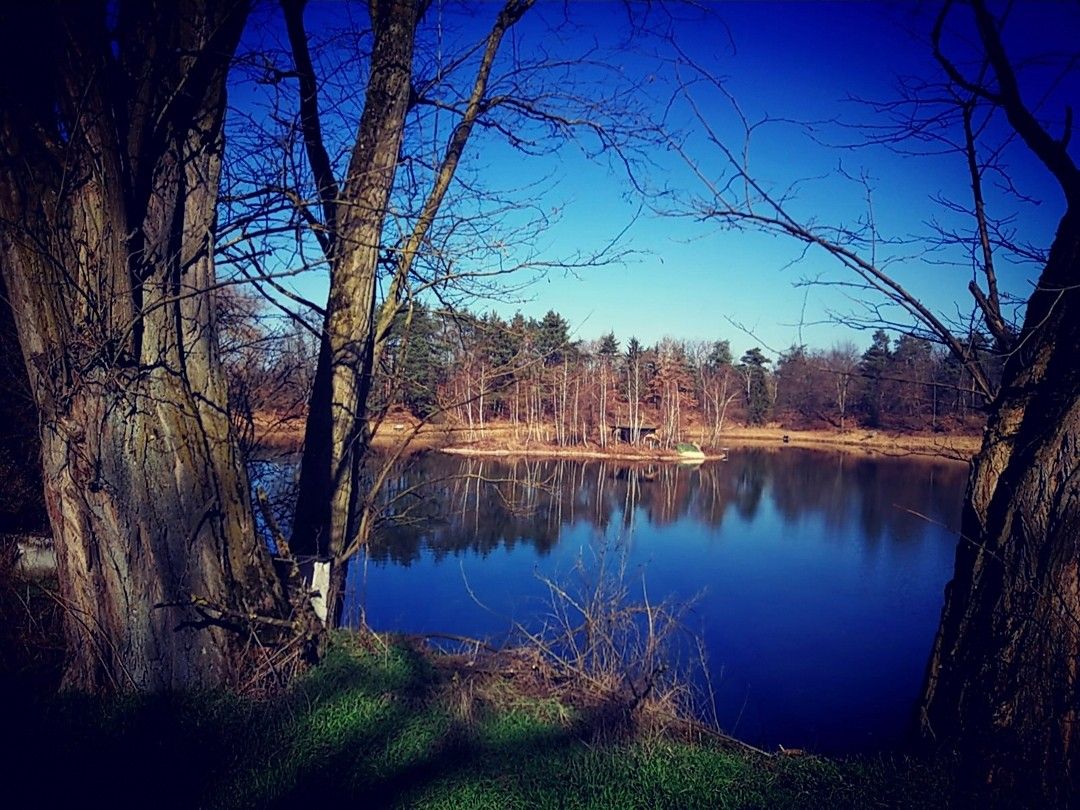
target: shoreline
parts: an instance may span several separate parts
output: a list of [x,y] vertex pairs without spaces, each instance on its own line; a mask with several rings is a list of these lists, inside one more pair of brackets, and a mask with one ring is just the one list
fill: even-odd
[[532,456],[553,458],[610,459],[632,461],[660,461],[691,464],[701,463],[707,461],[721,461],[727,459],[725,454],[706,453],[702,456],[684,457],[672,451],[644,451],[638,452],[583,449],[579,447],[537,446],[518,448],[483,448],[457,445],[453,446],[426,448],[442,453],[452,455],[503,457]]
[[[723,460],[727,449],[754,447],[779,450],[789,446],[875,456],[934,458],[967,463],[980,450],[982,434],[961,433],[955,434],[920,432],[909,433],[860,428],[843,431],[829,430],[791,430],[780,427],[742,427],[726,429],[715,443],[706,443],[707,433],[699,428],[689,428],[683,437],[684,441],[696,441],[705,451],[705,461]],[[522,442],[514,437],[512,426],[498,424],[479,430],[456,426],[424,425],[410,440],[407,452],[432,451],[455,455],[501,457],[523,456],[556,458],[609,459],[629,461],[699,462],[699,458],[682,458],[675,450],[639,448],[618,444],[602,447],[592,442],[582,445],[559,446],[535,441]],[[259,439],[267,449],[295,453],[302,445],[303,433],[293,430],[265,430]],[[372,436],[371,445],[377,448],[396,448],[404,437],[385,425]]]
[[[981,444],[981,435],[952,435],[919,433],[897,434],[862,429],[837,433],[829,431],[789,431],[778,428],[738,428],[722,434],[716,446],[705,448],[705,461],[723,460],[727,455],[719,450],[753,447],[780,451],[788,447],[834,451],[872,456],[935,458],[948,461],[967,462],[977,453]],[[497,436],[488,436],[466,444],[452,441],[441,446],[428,442],[422,442],[423,448],[454,455],[506,457],[521,456],[559,458],[593,458],[635,461],[695,462],[701,459],[682,459],[674,450],[633,450],[624,446],[601,448],[594,446],[575,446],[563,447],[534,443],[516,445]]]

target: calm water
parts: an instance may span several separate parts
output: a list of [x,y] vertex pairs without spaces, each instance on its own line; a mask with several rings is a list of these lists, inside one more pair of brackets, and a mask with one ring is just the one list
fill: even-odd
[[408,518],[386,528],[379,541],[350,567],[346,620],[363,610],[373,628],[503,638],[514,621],[535,624],[548,605],[537,573],[566,579],[581,554],[587,560],[604,541],[626,544],[632,579],[644,578],[651,599],[699,597],[687,622],[705,641],[721,721],[727,730],[753,743],[835,753],[881,749],[897,744],[910,718],[951,571],[967,465],[902,459],[866,459],[813,450],[733,450],[730,460],[693,468],[674,465],[628,466],[606,461],[498,461],[431,455],[415,460],[394,483],[398,493],[424,481],[423,496],[398,500]]

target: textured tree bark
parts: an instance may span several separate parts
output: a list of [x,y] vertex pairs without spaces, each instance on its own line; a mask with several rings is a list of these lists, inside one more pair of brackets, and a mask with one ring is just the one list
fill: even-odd
[[[104,7],[76,3],[5,9],[0,130],[0,261],[40,417],[46,501],[55,540],[69,654],[65,683],[76,688],[159,690],[225,683],[245,636],[207,619],[258,613],[282,616],[288,607],[265,550],[254,531],[246,478],[230,434],[224,378],[215,350],[212,236],[222,142],[225,72],[247,13],[243,3],[190,0],[179,4],[120,4],[117,13],[117,46],[111,48]],[[13,72],[19,64],[37,83]],[[214,607],[200,612],[194,602]]]
[[[488,81],[503,36],[532,5],[532,0],[507,0],[488,35],[468,100],[448,139],[431,188],[411,229],[383,259],[390,265],[383,302],[377,301],[381,242],[412,92],[412,64],[416,27],[428,3],[413,0],[375,0],[370,4],[374,42],[364,108],[346,179],[340,194],[331,173],[320,133],[314,72],[305,42],[302,19],[303,0],[282,0],[301,89],[301,117],[308,154],[323,205],[325,224],[333,232],[322,239],[331,267],[331,286],[324,326],[324,333],[307,426],[292,544],[301,553],[328,556],[337,567],[364,541],[371,522],[369,509],[357,507],[372,493],[361,491],[360,470],[368,445],[368,397],[376,358],[402,305],[413,262],[427,236],[446,195],[475,123],[492,102],[487,96]],[[331,578],[330,604],[334,608],[344,583],[344,572]]]
[[[413,0],[378,0],[371,4],[375,39],[363,114],[341,197],[345,204],[336,206],[330,294],[324,324],[324,334],[311,400],[291,544],[295,553],[338,557],[352,535],[359,471],[368,442],[367,405],[375,338],[376,283],[384,219],[394,179],[410,95],[414,41],[421,5]],[[334,607],[336,594],[330,594],[327,603]]]
[[967,774],[1004,791],[1039,791],[1052,801],[1063,801],[1080,787],[1080,680],[1080,365],[1076,357],[1080,340],[1080,213],[1071,208],[1061,221],[1039,286],[1029,303],[1024,327],[1006,367],[1002,388],[972,472],[957,554],[955,579],[949,584],[942,621],[933,649],[919,717],[924,737],[960,753]]
[[1023,329],[1011,346],[982,447],[973,466],[961,528],[954,580],[950,583],[920,707],[920,727],[924,737],[957,753],[967,775],[1023,804],[1067,804],[1080,789],[1080,680],[1080,383],[1080,286],[1080,172],[1068,151],[1070,123],[1061,137],[1052,136],[1026,105],[1000,35],[1000,23],[981,0],[972,0],[969,8],[994,81],[992,89],[969,81],[941,51],[941,30],[954,5],[943,5],[932,36],[936,57],[956,85],[999,106],[1022,141],[1059,184],[1067,204],[1037,286],[1028,302]]

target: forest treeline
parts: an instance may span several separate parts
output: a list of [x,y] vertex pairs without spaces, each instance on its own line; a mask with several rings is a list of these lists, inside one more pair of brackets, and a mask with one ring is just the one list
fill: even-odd
[[[568,320],[553,309],[538,320],[518,313],[508,320],[493,312],[480,316],[460,311],[445,313],[417,305],[408,320],[400,318],[393,327],[373,385],[374,414],[405,411],[418,419],[455,423],[476,430],[495,424],[512,426],[516,439],[567,444],[608,443],[613,425],[654,428],[662,446],[681,440],[689,429],[713,443],[726,426],[776,423],[792,429],[848,429],[860,427],[905,431],[955,431],[982,428],[987,403],[963,365],[939,345],[913,334],[892,335],[878,329],[864,348],[848,340],[823,349],[793,344],[773,361],[756,345],[739,353],[728,340],[704,341],[665,337],[652,346],[611,332],[593,340],[576,340]],[[270,414],[286,419],[302,415],[312,377],[315,347],[296,329],[280,332],[260,322],[257,302],[230,295],[226,357],[240,433],[253,438],[255,414]],[[990,343],[976,334],[970,343],[994,367]]]

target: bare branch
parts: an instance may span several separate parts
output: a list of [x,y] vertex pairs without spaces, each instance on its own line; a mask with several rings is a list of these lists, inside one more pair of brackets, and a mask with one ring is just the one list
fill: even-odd
[[307,0],[281,0],[289,39],[296,65],[296,72],[300,86],[300,113],[305,145],[323,210],[323,229],[316,232],[326,254],[331,256],[336,235],[337,211],[339,190],[324,142],[318,104],[318,93],[316,79],[302,17]]

